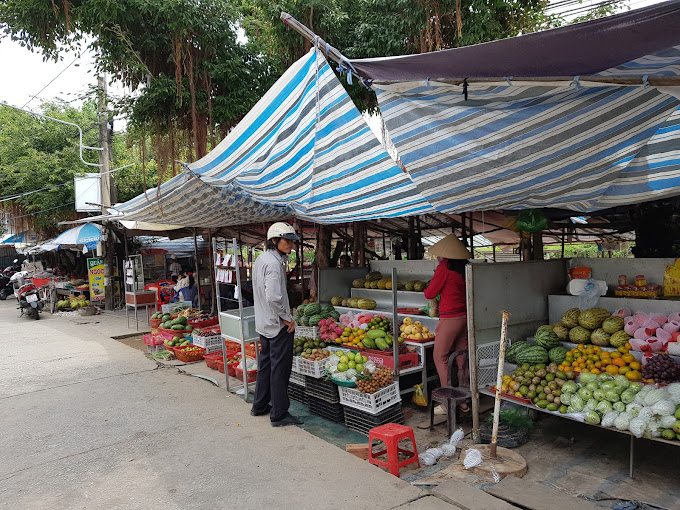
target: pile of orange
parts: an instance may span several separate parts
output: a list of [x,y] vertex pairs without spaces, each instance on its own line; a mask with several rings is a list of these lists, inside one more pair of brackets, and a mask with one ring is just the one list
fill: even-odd
[[590,372],[595,374],[606,373],[613,375],[625,375],[629,380],[634,381],[642,380],[642,376],[641,372],[642,368],[641,364],[630,352],[631,347],[629,342],[613,351],[603,350],[600,346],[579,344],[575,349],[569,350],[566,357],[557,370],[564,371]]

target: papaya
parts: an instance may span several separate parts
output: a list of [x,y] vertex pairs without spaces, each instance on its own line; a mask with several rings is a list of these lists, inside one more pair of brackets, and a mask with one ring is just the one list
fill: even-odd
[[367,338],[375,340],[378,338],[385,337],[385,332],[381,330],[377,329],[375,330],[371,330],[367,331],[366,336]]
[[375,349],[376,347],[376,341],[372,339],[367,336],[362,341],[363,346],[368,349]]
[[380,337],[375,340],[375,344],[379,350],[386,350],[388,347],[387,343],[385,339],[385,338]]

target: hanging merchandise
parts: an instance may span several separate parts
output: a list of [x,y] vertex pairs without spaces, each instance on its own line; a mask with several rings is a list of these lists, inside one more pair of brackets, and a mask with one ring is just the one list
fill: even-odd
[[539,209],[530,209],[528,210],[521,211],[517,219],[516,226],[518,230],[531,233],[540,232],[548,228],[548,220]]

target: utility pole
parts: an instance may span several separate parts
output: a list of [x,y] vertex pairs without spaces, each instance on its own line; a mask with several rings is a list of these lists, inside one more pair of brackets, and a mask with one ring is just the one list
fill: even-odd
[[[98,111],[99,133],[99,144],[102,149],[99,154],[100,170],[100,179],[102,214],[108,214],[107,207],[111,207],[111,180],[109,172],[111,155],[110,153],[111,141],[108,128],[107,93],[106,79],[105,76],[98,76]],[[113,300],[112,270],[114,250],[114,239],[113,232],[106,228],[107,239],[104,246],[105,310],[113,310]]]

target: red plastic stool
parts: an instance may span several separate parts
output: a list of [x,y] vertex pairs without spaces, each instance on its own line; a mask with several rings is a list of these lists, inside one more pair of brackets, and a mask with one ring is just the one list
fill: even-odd
[[[415,462],[420,466],[414,435],[412,428],[407,426],[394,423],[390,423],[373,428],[369,432],[369,462],[378,466],[387,467],[390,473],[398,477],[400,468],[407,465]],[[410,439],[413,446],[413,452],[399,447],[398,444],[402,439]],[[382,440],[387,448],[373,454],[373,444],[374,440]],[[400,452],[411,457],[403,461],[399,461],[398,455]],[[387,462],[375,458],[387,454]]]

